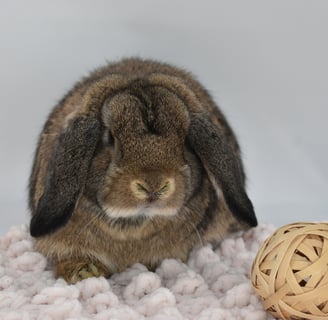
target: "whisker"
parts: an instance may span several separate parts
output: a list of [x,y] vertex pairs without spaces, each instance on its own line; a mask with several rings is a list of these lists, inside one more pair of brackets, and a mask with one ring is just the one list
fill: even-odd
[[192,222],[188,221],[188,223],[192,226],[198,237],[200,245],[203,247],[204,247],[204,244],[200,234],[198,230],[194,224]]
[[[180,212],[180,215],[179,214],[174,217],[175,218],[188,224],[190,225],[192,229],[196,234],[198,238],[199,242],[199,243],[203,248],[205,245],[199,231],[195,225],[195,224],[188,220],[187,214],[186,212]],[[183,214],[182,216],[181,213]]]
[[[88,222],[85,226],[86,229],[95,221],[99,218],[101,214],[97,212]],[[84,229],[85,228],[81,228],[80,232],[77,235],[78,239],[79,237],[83,231]]]

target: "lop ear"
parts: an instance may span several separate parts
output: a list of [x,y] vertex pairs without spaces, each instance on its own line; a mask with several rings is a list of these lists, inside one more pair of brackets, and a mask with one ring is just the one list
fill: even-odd
[[37,237],[51,233],[67,223],[73,212],[77,200],[86,180],[89,166],[97,145],[100,134],[101,126],[98,120],[94,117],[80,116],[71,121],[66,129],[60,135],[52,151],[51,157],[47,167],[44,190],[31,220],[30,228],[30,232],[33,237]]
[[243,222],[250,226],[257,226],[257,220],[254,211],[253,206],[246,193],[244,183],[244,175],[241,162],[232,147],[227,140],[227,137],[223,130],[212,123],[208,116],[203,113],[195,113],[191,115],[190,124],[188,135],[188,140],[191,146],[202,162],[212,182],[221,187],[225,200],[232,214],[236,217],[238,221]]

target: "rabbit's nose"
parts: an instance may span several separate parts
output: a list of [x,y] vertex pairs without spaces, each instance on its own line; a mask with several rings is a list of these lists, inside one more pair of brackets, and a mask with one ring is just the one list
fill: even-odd
[[151,203],[154,202],[159,199],[159,194],[155,192],[149,192],[147,196],[148,196],[147,198],[147,202]]
[[175,183],[173,178],[169,178],[169,179],[164,180],[164,182],[160,184],[157,185],[159,186],[152,186],[148,183],[146,181],[136,180],[132,181],[130,186],[133,193],[136,197],[137,198],[141,200],[145,200],[149,202],[153,202],[160,199],[164,199],[167,198],[174,192],[175,188]]

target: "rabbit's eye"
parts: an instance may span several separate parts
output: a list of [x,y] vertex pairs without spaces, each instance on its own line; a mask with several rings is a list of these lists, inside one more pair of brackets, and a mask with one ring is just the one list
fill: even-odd
[[108,132],[107,141],[108,145],[112,147],[113,145],[114,147],[115,140],[111,132],[110,131]]

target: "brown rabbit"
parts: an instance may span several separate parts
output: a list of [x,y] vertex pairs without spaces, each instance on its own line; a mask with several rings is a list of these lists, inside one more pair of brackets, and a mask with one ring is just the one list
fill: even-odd
[[231,128],[205,89],[188,73],[166,64],[134,58],[107,65],[97,70],[77,84],[52,111],[41,133],[29,185],[30,205],[32,216],[30,227],[31,235],[36,238],[36,248],[53,263],[56,275],[71,283],[92,276],[109,276],[139,262],[153,270],[164,258],[176,258],[186,261],[189,252],[195,244],[220,239],[229,232],[246,229],[257,224],[252,204],[245,191],[245,177],[238,144]]

